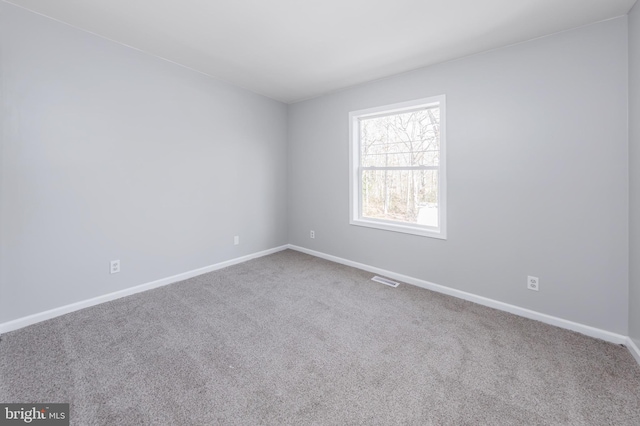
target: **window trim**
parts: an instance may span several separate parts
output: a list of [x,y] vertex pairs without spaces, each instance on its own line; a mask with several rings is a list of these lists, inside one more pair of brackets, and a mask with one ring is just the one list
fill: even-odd
[[[447,240],[447,194],[446,159],[446,95],[440,95],[431,97],[349,112],[349,182],[350,224],[354,225],[433,238]],[[360,142],[358,121],[362,118],[391,115],[431,107],[438,105],[440,109],[440,157],[439,166],[435,167],[439,170],[438,179],[438,227],[431,227],[388,220],[362,217],[362,181],[361,177],[362,171],[360,163]],[[435,166],[428,166],[429,170]]]

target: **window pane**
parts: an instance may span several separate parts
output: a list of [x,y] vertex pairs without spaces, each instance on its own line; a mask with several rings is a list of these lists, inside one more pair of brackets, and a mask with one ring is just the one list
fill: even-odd
[[440,138],[440,109],[438,107],[379,117],[360,119],[360,131],[361,165],[367,167],[375,166],[380,167],[433,166],[439,165]]
[[374,218],[437,227],[438,223],[438,170],[364,170],[362,176],[362,216],[366,218]]

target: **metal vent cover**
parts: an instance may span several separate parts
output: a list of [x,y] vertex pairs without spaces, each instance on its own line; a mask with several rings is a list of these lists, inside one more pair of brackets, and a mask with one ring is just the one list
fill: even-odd
[[378,282],[386,285],[392,287],[398,287],[399,283],[379,276],[374,276],[372,279],[372,281]]

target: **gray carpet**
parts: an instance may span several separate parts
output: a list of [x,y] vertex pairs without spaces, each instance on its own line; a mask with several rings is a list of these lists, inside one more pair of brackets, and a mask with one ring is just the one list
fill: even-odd
[[370,281],[372,274],[292,251],[285,251],[161,288],[93,307],[3,335],[0,344],[0,402],[70,402],[72,424],[82,425],[317,424],[438,424],[542,425],[547,424],[640,425],[640,369],[626,348],[404,284],[395,289]]

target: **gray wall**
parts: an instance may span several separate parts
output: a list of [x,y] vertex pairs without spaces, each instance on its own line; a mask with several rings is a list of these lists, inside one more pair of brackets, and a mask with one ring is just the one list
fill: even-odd
[[640,348],[640,3],[636,3],[629,16],[629,139],[630,197],[630,281],[629,304],[629,334]]
[[[287,243],[286,210],[287,106],[16,7],[0,2],[0,81],[2,93],[1,192],[0,323]],[[122,273],[109,275],[109,260],[121,259]],[[233,235],[241,236],[241,245],[233,246]]]
[[[620,18],[389,78],[289,106],[289,240],[293,244],[400,273],[610,331],[627,335],[628,315],[628,240],[627,17]],[[448,149],[448,241],[348,225],[348,111],[441,94],[447,95]],[[526,289],[526,275],[540,276],[540,293]],[[316,230],[316,239],[309,239],[309,229]]]

